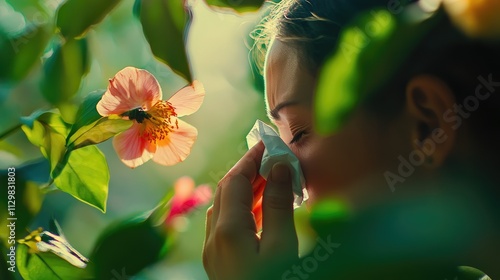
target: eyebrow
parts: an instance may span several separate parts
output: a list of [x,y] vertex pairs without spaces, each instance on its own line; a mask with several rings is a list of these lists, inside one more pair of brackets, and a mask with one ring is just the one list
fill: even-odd
[[296,101],[284,101],[286,102],[279,103],[279,104],[275,106],[275,108],[269,111],[268,114],[275,120],[279,120],[280,118],[279,111],[284,108],[290,106],[298,104],[298,102]]

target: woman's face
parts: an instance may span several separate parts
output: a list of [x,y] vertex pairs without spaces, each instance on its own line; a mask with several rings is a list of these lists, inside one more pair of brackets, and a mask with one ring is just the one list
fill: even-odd
[[[278,128],[281,138],[285,141],[300,160],[306,181],[311,203],[319,199],[332,195],[349,200],[355,200],[356,184],[369,182],[379,186],[385,182],[384,173],[398,157],[398,152],[405,149],[404,145],[395,139],[402,139],[401,134],[392,136],[395,124],[382,124],[358,109],[340,130],[329,136],[323,136],[316,133],[313,128],[313,97],[317,80],[302,61],[296,49],[282,42],[274,40],[266,61],[266,97],[269,110],[269,115]],[[378,192],[391,193],[388,185],[386,190],[378,188]],[[364,195],[371,192],[364,187]]]

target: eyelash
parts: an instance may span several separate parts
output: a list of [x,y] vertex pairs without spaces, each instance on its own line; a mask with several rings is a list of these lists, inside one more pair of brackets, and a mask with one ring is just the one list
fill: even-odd
[[294,135],[293,136],[292,140],[288,143],[290,144],[294,144],[300,141],[302,138],[306,133],[306,131],[300,131]]

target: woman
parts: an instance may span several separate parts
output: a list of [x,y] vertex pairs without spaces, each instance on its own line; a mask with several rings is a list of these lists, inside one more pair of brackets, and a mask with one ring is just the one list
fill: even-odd
[[[500,136],[498,122],[500,118],[500,62],[497,44],[470,39],[457,30],[446,17],[420,40],[416,48],[403,60],[392,78],[354,107],[342,127],[330,135],[321,135],[314,130],[314,97],[321,69],[331,54],[338,46],[342,31],[360,12],[383,8],[396,15],[416,4],[403,5],[406,1],[284,0],[272,11],[261,36],[269,42],[264,69],[266,82],[266,100],[272,122],[278,127],[280,135],[300,160],[309,193],[308,207],[312,209],[312,223],[318,233],[317,246],[307,255],[298,257],[298,243],[294,225],[290,173],[285,162],[275,165],[264,188],[262,208],[263,230],[259,237],[252,209],[261,194],[262,178],[257,174],[264,147],[261,143],[250,150],[228,173],[219,184],[213,206],[207,213],[206,238],[203,256],[205,269],[211,279],[480,279],[486,272],[493,280],[500,276],[500,219],[497,204],[499,180],[497,174]],[[340,202],[348,210],[326,217],[314,214],[315,205],[326,205]],[[382,66],[370,70],[385,71]],[[332,89],[331,94],[341,94]]]

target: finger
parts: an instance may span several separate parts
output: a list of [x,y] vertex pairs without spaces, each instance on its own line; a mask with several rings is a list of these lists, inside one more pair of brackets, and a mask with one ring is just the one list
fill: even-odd
[[294,224],[293,211],[293,196],[290,170],[287,164],[283,163],[276,163],[273,167],[264,192],[262,205],[263,213],[263,230],[261,240],[261,251],[263,254],[277,252],[284,250],[297,250],[298,242]]
[[213,209],[213,205],[207,209],[205,225],[205,240],[204,242],[205,246],[210,235],[211,231]]
[[258,246],[256,238],[256,227],[252,212],[253,197],[252,186],[248,178],[240,174],[235,174],[223,182],[221,189],[220,211],[217,223],[216,232],[216,242],[224,242],[225,248],[230,248],[235,258],[248,256],[257,252]]
[[[222,186],[225,185],[231,176],[238,174],[241,174],[248,179],[247,180],[251,182],[256,181],[257,185],[257,193],[262,193],[264,187],[265,181],[263,177],[257,174],[260,168],[260,164],[262,159],[262,155],[265,148],[261,140],[245,154],[238,162],[221,180],[218,185],[215,196],[212,217],[211,228],[215,229],[219,218],[220,208],[221,194]],[[261,188],[262,190],[258,189]]]
[[207,210],[206,219],[206,232],[202,255],[203,263],[204,268],[207,273],[207,275],[210,275],[212,270],[211,267],[210,263],[209,252],[212,248],[209,247],[209,241],[211,230],[211,223],[213,210],[213,206],[212,206]]
[[214,209],[212,210],[210,227],[211,229],[215,229],[219,215],[220,209],[221,192],[221,188],[222,187],[218,186],[215,193],[214,202],[213,206],[210,208]]
[[235,174],[241,174],[247,178],[249,182],[253,183],[257,178],[259,171],[263,153],[265,148],[263,143],[260,140],[256,145],[251,148],[228,172],[222,179],[221,181],[223,181],[227,178]]

